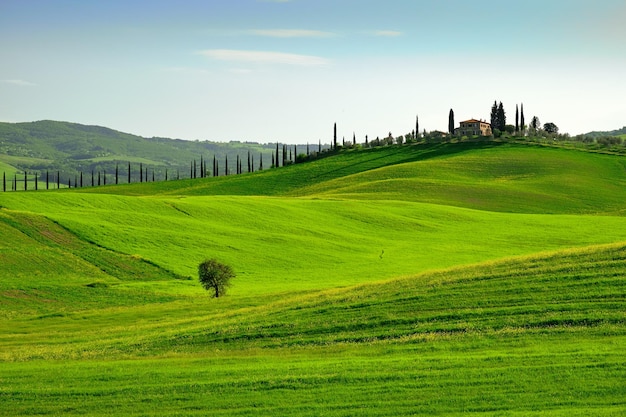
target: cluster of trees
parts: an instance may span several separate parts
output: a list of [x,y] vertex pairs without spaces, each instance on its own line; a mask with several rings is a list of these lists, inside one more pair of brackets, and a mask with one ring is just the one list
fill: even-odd
[[550,122],[546,123],[542,126],[537,116],[533,116],[529,125],[527,127],[525,120],[523,102],[520,106],[516,104],[515,117],[515,123],[514,125],[506,123],[506,113],[502,102],[495,101],[491,108],[491,123],[493,135],[498,138],[504,132],[509,134],[522,135],[530,134],[535,135],[542,133],[542,131],[551,134],[558,134],[558,128],[555,123]]

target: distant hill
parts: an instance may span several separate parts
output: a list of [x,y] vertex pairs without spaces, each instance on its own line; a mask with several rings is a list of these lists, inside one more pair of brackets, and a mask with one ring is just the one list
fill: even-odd
[[585,134],[585,136],[588,136],[596,138],[599,137],[613,136],[617,136],[626,135],[626,126],[625,126],[620,129],[611,131],[593,131]]
[[[214,155],[219,162],[219,167],[224,167],[227,157],[234,171],[237,155],[247,163],[248,151],[254,158],[254,163],[257,168],[262,153],[265,167],[271,166],[271,156],[275,150],[275,144],[265,144],[233,141],[226,143],[203,141],[190,141],[157,137],[145,138],[98,126],[88,126],[74,123],[45,120],[25,123],[0,123],[0,166],[12,166],[18,171],[32,171],[59,170],[71,176],[79,172],[101,171],[114,172],[116,162],[123,166],[129,162],[139,164],[156,171],[158,175],[168,167],[171,173],[179,170],[188,177],[191,163],[195,159],[199,165],[201,156],[212,161]],[[303,146],[297,152],[307,152]]]

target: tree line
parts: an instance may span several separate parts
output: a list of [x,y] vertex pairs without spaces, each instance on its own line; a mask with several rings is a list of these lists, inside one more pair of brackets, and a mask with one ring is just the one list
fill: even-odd
[[[188,176],[180,168],[156,172],[155,168],[146,166],[142,163],[133,166],[130,162],[122,164],[116,161],[114,169],[93,170],[62,176],[59,170],[55,171],[14,173],[11,179],[4,171],[2,183],[3,191],[10,191],[90,187],[128,183],[164,181],[237,175],[264,170],[264,155],[260,152],[256,162],[253,154],[248,150],[246,159],[237,154],[235,161],[229,161],[227,154],[221,161],[214,155],[211,162],[202,156],[190,162]],[[291,145],[276,143],[275,148],[271,155],[270,168],[277,168],[313,160],[334,154],[344,149],[366,148],[417,143],[438,143],[450,140],[466,139],[456,135],[454,110],[450,109],[448,116],[448,132],[420,130],[419,115],[416,115],[414,129],[409,133],[394,137],[390,131],[387,137],[371,139],[366,134],[363,141],[359,143],[354,131],[351,140],[346,140],[344,136],[339,143],[337,132],[337,122],[333,126],[333,135],[330,145],[323,145],[320,139],[316,145]],[[485,139],[513,137],[535,140],[543,138],[581,143],[588,147],[598,146],[607,147],[623,146],[624,142],[619,136],[601,137],[582,135],[571,137],[567,134],[560,134],[556,124],[549,122],[542,125],[537,116],[533,116],[529,125],[526,126],[523,103],[515,107],[515,124],[508,124],[506,112],[503,103],[496,100],[491,107],[491,117],[492,135]]]
[[[252,152],[248,151],[245,158],[237,155],[235,161],[229,161],[227,154],[221,161],[215,154],[210,162],[203,155],[189,162],[189,171],[178,168],[171,170],[167,168],[158,172],[155,168],[141,163],[137,164],[116,162],[113,169],[92,170],[86,173],[82,171],[72,174],[62,174],[60,170],[51,170],[17,173],[9,176],[3,171],[2,186],[2,192],[13,191],[43,190],[91,187],[111,185],[216,177],[256,172],[264,169],[264,154],[260,152],[256,160]],[[310,160],[329,150],[328,144],[323,146],[320,140],[316,146],[308,144],[299,150],[297,145],[276,144],[275,152],[272,151],[270,168],[276,168]]]

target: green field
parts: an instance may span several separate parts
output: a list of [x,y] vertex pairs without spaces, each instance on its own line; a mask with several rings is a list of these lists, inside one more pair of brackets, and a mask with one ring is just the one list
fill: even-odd
[[[0,194],[0,415],[290,415],[307,416],[488,415],[614,416],[626,413],[626,166],[625,157],[527,145],[489,142],[407,146],[345,151],[313,162],[236,176],[78,189]],[[196,280],[196,265],[211,256],[231,265],[238,274],[227,297],[211,300]]]

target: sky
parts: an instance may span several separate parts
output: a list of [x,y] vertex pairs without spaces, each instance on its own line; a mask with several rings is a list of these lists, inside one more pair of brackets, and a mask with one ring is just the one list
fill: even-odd
[[449,110],[453,108],[456,122],[473,118],[489,120],[493,101],[503,102],[509,124],[514,124],[516,105],[523,103],[526,123],[535,115],[543,123],[554,122],[562,132],[574,135],[595,130],[613,130],[626,126],[626,0],[382,0],[149,0],[0,0],[0,122],[58,120],[105,127],[146,137],[156,136],[192,140],[300,143],[331,143],[335,122],[339,137],[348,140],[402,135],[413,131],[418,116],[420,131],[447,130]]

